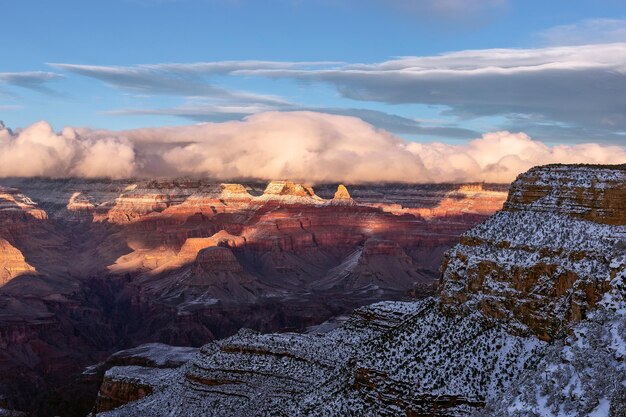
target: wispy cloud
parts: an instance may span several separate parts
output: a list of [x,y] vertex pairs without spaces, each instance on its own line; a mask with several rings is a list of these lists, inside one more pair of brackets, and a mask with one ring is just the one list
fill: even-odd
[[573,24],[561,25],[536,33],[535,37],[545,44],[550,45],[581,45],[622,42],[626,42],[626,19],[618,19],[599,18],[595,19],[587,19]]
[[321,65],[328,65],[328,62],[306,62],[300,63],[256,61],[224,61],[222,62],[192,63],[187,64],[173,63],[146,65],[122,66],[101,66],[60,63],[53,63],[47,64],[55,68],[88,77],[100,80],[111,86],[137,93],[193,97],[210,97],[214,99],[241,101],[270,104],[284,104],[284,100],[275,96],[226,89],[212,84],[207,77],[232,73],[241,70],[311,68]]
[[380,3],[386,7],[392,7],[402,12],[423,20],[451,21],[455,23],[472,24],[478,22],[487,20],[495,14],[505,10],[508,5],[508,0],[370,0],[371,2]]
[[28,71],[24,72],[0,72],[0,83],[11,85],[36,91],[41,93],[53,95],[58,94],[53,90],[46,85],[49,82],[63,77],[62,76],[53,72],[35,71]]
[[104,113],[114,115],[137,116],[171,116],[178,117],[198,122],[238,120],[250,115],[267,111],[297,109],[297,106],[286,103],[278,105],[243,101],[244,102],[205,102],[193,100],[188,103],[176,107],[164,108],[132,108],[113,110]]

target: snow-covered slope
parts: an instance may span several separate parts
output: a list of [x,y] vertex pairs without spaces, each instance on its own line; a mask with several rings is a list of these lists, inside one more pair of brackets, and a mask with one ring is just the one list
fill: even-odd
[[537,366],[523,373],[520,377],[501,397],[494,400],[487,405],[485,413],[497,417],[522,417],[529,416],[562,417],[587,417],[626,416],[626,272],[623,268],[613,281],[611,290],[604,296],[597,309],[589,313],[588,319],[574,325],[568,337],[557,341],[547,349]]
[[[453,310],[461,309],[480,310],[486,315],[507,323],[510,328],[521,334],[532,333],[544,340],[563,337],[568,331],[569,323],[585,319],[588,311],[592,310],[611,287],[611,282],[623,266],[626,237],[626,195],[619,197],[626,188],[626,167],[610,167],[604,168],[577,166],[548,166],[533,169],[522,175],[514,182],[504,209],[462,236],[459,244],[449,251],[444,261],[441,288],[441,300]],[[606,198],[614,195],[617,200]]]
[[625,183],[624,167],[547,166],[533,169],[514,182],[505,210],[463,235],[460,243],[449,252],[443,267],[439,297],[413,302],[384,302],[360,309],[342,325],[324,333],[263,335],[248,331],[203,347],[194,359],[177,370],[167,386],[154,382],[154,394],[103,415],[112,416],[185,416],[191,415],[232,416],[276,415],[293,416],[485,416],[550,416],[569,417],[623,415],[626,395],[624,278],[626,274],[626,199],[619,200]]

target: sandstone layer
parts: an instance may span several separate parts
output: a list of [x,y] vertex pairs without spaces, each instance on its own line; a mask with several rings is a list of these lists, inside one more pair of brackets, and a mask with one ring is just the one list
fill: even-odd
[[[623,184],[612,180],[622,175],[622,167],[579,167],[545,166],[521,175],[513,186],[505,209],[461,236],[461,242],[448,251],[441,275],[438,296],[419,301],[394,302],[386,301],[357,309],[349,318],[329,322],[306,333],[261,334],[244,329],[232,337],[205,345],[192,360],[173,371],[167,384],[146,381],[154,390],[149,396],[99,415],[104,416],[184,416],[202,413],[209,416],[348,416],[558,416],[619,416],[626,407],[626,325],[626,227],[617,220],[623,216],[626,205],[605,199]],[[351,265],[362,265],[377,256],[390,254],[402,265],[402,246],[386,240],[370,238]],[[542,198],[525,197],[538,177],[550,179]],[[571,189],[582,189],[583,199],[570,199]]]
[[[122,377],[125,364],[108,373],[79,376],[85,365],[105,360],[111,352],[149,342],[196,346],[237,333],[244,326],[263,332],[301,330],[380,299],[396,299],[433,294],[440,261],[459,235],[501,207],[506,195],[496,185],[469,191],[457,185],[379,185],[355,186],[321,185],[317,188],[284,180],[269,183],[223,184],[197,179],[135,181],[131,180],[25,179],[4,179],[0,197],[1,279],[7,281],[0,289],[0,403],[4,408],[30,411],[38,415],[83,415],[94,406],[99,382],[104,378],[110,389],[101,395],[102,410],[149,393],[137,384],[143,371],[139,368],[126,387],[116,388],[115,378]],[[452,198],[459,204],[421,216],[416,210],[432,208]]]

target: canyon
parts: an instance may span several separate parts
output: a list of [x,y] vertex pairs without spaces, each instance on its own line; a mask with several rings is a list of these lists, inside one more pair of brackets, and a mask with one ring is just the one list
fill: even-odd
[[[147,346],[105,366],[104,381],[94,411],[99,417],[170,416],[206,415],[211,416],[439,416],[456,417],[467,416],[518,417],[529,416],[616,417],[625,415],[626,401],[626,166],[550,165],[532,169],[516,178],[501,211],[464,233],[444,257],[436,294],[417,300],[383,301],[356,308],[351,315],[335,318],[303,332],[265,333],[243,328],[233,336],[205,344],[182,365],[156,366],[167,347]],[[140,358],[154,350],[152,364]],[[111,394],[118,400],[119,407],[110,407]]]
[[[0,180],[0,372],[0,407],[8,414],[79,416],[94,411],[112,410],[130,400],[156,394],[155,379],[163,387],[192,359],[198,347],[230,336],[244,340],[267,334],[280,345],[297,338],[291,331],[320,341],[319,333],[341,325],[353,310],[364,318],[354,326],[365,329],[375,320],[382,331],[401,318],[398,312],[362,307],[381,300],[421,299],[434,294],[445,252],[458,242],[459,236],[500,209],[505,201],[507,186],[490,184],[447,185],[383,184],[348,185],[323,183],[314,187],[289,181],[222,183],[199,179],[133,180],[7,178]],[[254,348],[235,344],[231,349],[234,355]],[[315,357],[323,370],[327,359]],[[125,373],[133,367],[134,377]],[[157,355],[171,359],[154,360]],[[295,357],[300,367],[306,364]],[[206,378],[200,373],[193,378]]]

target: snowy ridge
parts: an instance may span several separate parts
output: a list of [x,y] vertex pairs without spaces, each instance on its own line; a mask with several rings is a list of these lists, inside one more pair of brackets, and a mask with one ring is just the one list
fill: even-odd
[[623,203],[626,199],[626,165],[614,166],[566,165],[551,165],[542,167],[536,167],[521,175],[517,179],[512,185],[508,198],[504,206],[505,210],[515,211],[519,210],[528,211],[559,213],[581,218],[599,223],[618,225],[626,225],[626,211]]
[[196,357],[174,373],[168,386],[155,385],[153,394],[102,416],[186,416],[201,413],[208,416],[448,416],[582,417],[621,416],[626,408],[626,222],[622,222],[626,206],[620,198],[626,177],[621,167],[547,166],[533,169],[520,177],[512,187],[507,208],[462,236],[460,243],[448,252],[442,271],[439,297],[411,302],[382,302],[357,310],[346,322],[324,333],[262,335],[245,329],[230,338],[204,346]]
[[622,265],[623,244],[626,240],[626,226],[614,226],[596,223],[561,214],[526,211],[501,211],[460,237],[462,242],[448,252],[440,290],[442,300],[450,306],[473,310],[480,310],[487,315],[507,322],[512,329],[523,334],[533,333],[546,340],[562,336],[567,329],[568,322],[585,319],[587,311],[592,310],[611,286],[610,282]]

